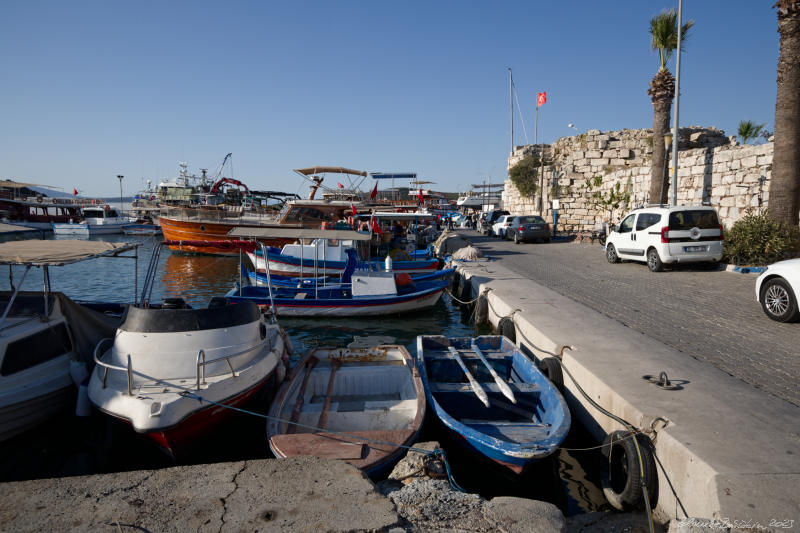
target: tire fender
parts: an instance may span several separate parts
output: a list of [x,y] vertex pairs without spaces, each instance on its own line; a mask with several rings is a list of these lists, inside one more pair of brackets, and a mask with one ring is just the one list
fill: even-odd
[[497,328],[498,334],[502,335],[506,337],[514,343],[516,343],[516,327],[514,321],[512,317],[504,317],[500,319]]
[[[608,435],[604,441],[602,451],[603,455],[608,459],[608,468],[603,473],[601,483],[605,497],[612,506],[619,510],[639,510],[645,507],[644,494],[642,488],[642,483],[646,489],[651,509],[656,507],[658,483],[656,466],[651,441],[645,436],[639,433],[632,437],[629,431],[615,431]],[[637,451],[637,443],[641,458],[641,463]]]
[[563,392],[564,386],[563,374],[560,360],[555,357],[545,357],[539,361],[538,366],[546,378],[561,392]]

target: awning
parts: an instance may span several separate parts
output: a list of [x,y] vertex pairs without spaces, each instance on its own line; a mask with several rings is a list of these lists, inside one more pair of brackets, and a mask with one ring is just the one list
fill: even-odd
[[18,182],[11,180],[0,180],[0,188],[6,188],[19,189],[27,187],[41,187],[53,189],[61,189],[61,187],[56,187],[48,185],[29,183]]
[[372,178],[377,180],[380,179],[416,179],[417,173],[371,173]]
[[117,243],[97,241],[75,240],[25,240],[4,243],[0,243],[0,264],[9,264],[41,266],[59,266],[99,257],[110,256],[115,256],[138,247],[141,243]]
[[311,167],[299,169],[295,169],[295,172],[305,175],[311,175],[321,173],[335,173],[357,175],[367,177],[367,172],[342,167],[326,166],[317,166],[315,167]]
[[435,219],[439,216],[437,214],[414,212],[405,212],[401,213],[393,212],[377,212],[373,214],[358,213],[357,217],[361,219],[366,219],[372,217],[381,220],[412,220],[419,219],[424,220]]
[[290,239],[313,239],[317,238],[341,240],[370,240],[370,235],[366,233],[349,230],[328,230],[308,228],[283,228],[265,227],[261,228],[243,227],[237,227],[229,231],[227,235],[230,237],[243,238],[257,238],[262,239],[277,238]]

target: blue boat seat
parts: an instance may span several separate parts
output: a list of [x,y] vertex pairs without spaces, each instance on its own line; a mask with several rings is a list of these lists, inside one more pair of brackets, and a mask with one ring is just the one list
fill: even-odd
[[497,424],[492,421],[472,423],[465,424],[469,427],[488,436],[504,441],[513,442],[520,444],[529,443],[534,446],[540,441],[545,440],[550,434],[550,426],[541,426],[524,423],[509,423]]

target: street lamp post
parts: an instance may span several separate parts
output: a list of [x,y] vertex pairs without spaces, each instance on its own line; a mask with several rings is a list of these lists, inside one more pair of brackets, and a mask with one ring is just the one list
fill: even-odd
[[567,125],[569,126],[568,127],[574,130],[578,133],[579,133],[579,130],[574,126],[575,125],[571,123]]
[[122,214],[123,204],[123,196],[122,181],[124,177],[123,175],[118,175],[116,176],[119,181],[120,187],[120,215]]

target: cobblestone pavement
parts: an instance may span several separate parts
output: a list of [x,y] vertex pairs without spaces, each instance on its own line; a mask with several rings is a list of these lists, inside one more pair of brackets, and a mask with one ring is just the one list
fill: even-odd
[[800,405],[800,323],[784,324],[768,319],[755,299],[754,291],[756,276],[710,270],[701,266],[687,266],[652,274],[644,263],[628,262],[608,264],[600,245],[559,242],[515,245],[511,242],[483,236],[471,230],[460,230],[487,254],[500,260],[504,266],[652,338],[660,341],[699,360],[704,361],[741,380],[796,405]]

